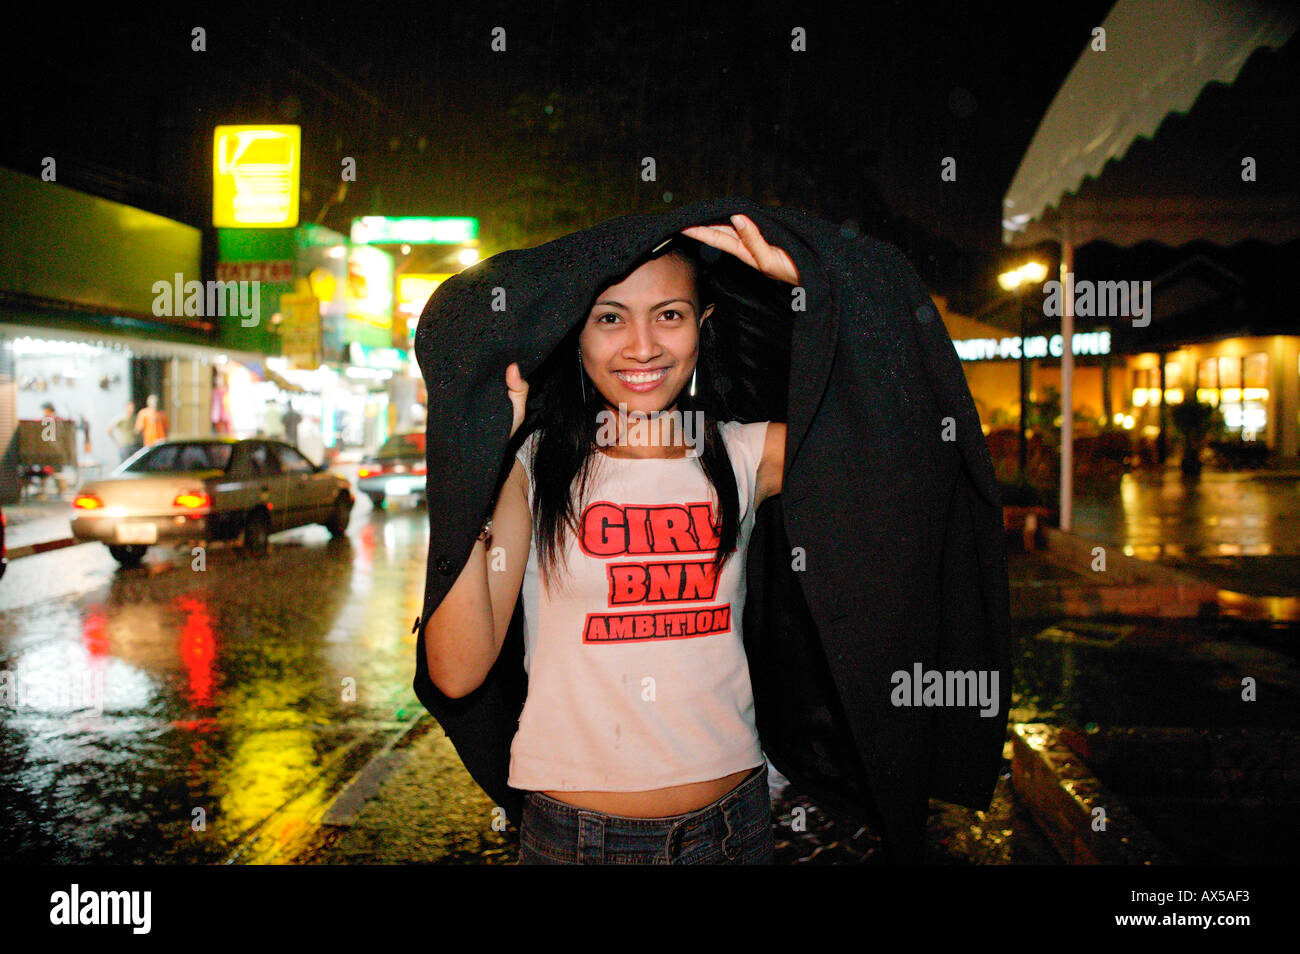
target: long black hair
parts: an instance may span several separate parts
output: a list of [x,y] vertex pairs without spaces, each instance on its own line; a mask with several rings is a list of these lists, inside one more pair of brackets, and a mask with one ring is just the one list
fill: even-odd
[[[677,397],[676,408],[683,416],[700,412],[703,425],[699,463],[717,496],[720,523],[713,526],[719,541],[712,563],[718,575],[737,544],[740,522],[740,506],[734,470],[718,425],[722,421],[784,419],[786,380],[781,374],[782,360],[763,359],[764,345],[784,360],[784,374],[788,376],[789,307],[783,317],[773,293],[782,294],[749,267],[689,237],[679,235],[632,267],[656,257],[675,255],[689,266],[694,277],[701,314],[712,303],[715,309],[700,326],[695,396],[685,386]],[[531,462],[534,507],[533,530],[539,565],[548,587],[556,564],[564,561],[563,528],[578,533],[577,512],[603,456],[597,449],[598,413],[608,408],[603,395],[580,366],[578,343],[585,321],[572,329],[532,377],[525,419],[510,445],[514,452],[534,429],[540,431]]]

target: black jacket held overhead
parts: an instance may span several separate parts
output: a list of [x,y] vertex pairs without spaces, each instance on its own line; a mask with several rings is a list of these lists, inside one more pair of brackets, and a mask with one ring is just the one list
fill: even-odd
[[[626,215],[531,249],[502,252],[443,282],[420,318],[414,345],[428,391],[427,455],[430,544],[422,623],[437,607],[459,575],[508,467],[512,414],[503,379],[512,360],[529,379],[563,338],[584,322],[594,295],[683,228],[748,214],[768,241],[791,254],[806,293],[806,311],[790,311],[784,491],[759,508],[747,555],[748,593],[742,624],[762,748],[775,767],[815,801],[877,827],[896,861],[920,861],[929,798],[986,809],[997,781],[1010,700],[1009,595],[999,493],[974,404],[949,336],[916,272],[898,249],[795,210],[765,207],[742,197],[697,202],[669,213]],[[498,660],[481,687],[461,699],[446,698],[429,680],[422,632],[417,647],[415,692],[445,730],[474,779],[517,825],[524,794],[507,786],[509,751],[526,695],[520,601]],[[997,712],[983,716],[975,699],[964,706],[895,705],[895,672],[912,673],[921,671],[997,673]]]

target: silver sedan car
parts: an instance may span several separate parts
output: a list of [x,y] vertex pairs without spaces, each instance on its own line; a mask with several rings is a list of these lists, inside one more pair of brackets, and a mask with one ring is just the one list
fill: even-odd
[[266,553],[269,534],[312,523],[322,523],[335,538],[345,533],[354,501],[348,481],[311,462],[296,448],[273,439],[212,437],[168,440],[143,449],[121,464],[109,477],[88,482],[77,492],[71,525],[74,538],[105,543],[116,560],[126,566],[139,564],[150,544],[242,538],[244,546],[254,554]]

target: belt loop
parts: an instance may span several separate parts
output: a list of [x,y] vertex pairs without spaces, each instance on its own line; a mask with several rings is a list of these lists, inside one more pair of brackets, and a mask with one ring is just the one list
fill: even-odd
[[667,863],[672,864],[676,863],[683,843],[685,829],[688,823],[684,821],[678,821],[673,824],[665,841],[665,852]]
[[604,821],[600,815],[592,812],[580,811],[578,815],[577,864],[604,864]]
[[739,856],[742,847],[740,842],[744,824],[744,803],[749,794],[750,785],[761,784],[766,791],[766,775],[756,771],[727,795],[719,805],[727,828],[727,833],[722,843],[723,851],[728,860],[733,861]]

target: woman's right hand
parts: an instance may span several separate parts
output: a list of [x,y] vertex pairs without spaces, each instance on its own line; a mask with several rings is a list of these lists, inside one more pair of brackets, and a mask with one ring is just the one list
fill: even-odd
[[521,425],[525,415],[526,402],[529,386],[521,374],[517,362],[513,362],[507,367],[505,376],[508,393],[513,409],[513,420],[510,434],[511,438]]

